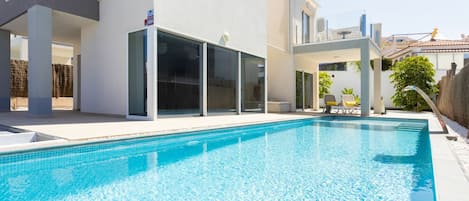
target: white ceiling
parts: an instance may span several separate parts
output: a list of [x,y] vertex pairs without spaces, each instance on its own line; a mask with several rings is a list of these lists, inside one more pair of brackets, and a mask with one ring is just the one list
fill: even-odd
[[329,51],[316,52],[304,54],[298,54],[295,56],[306,57],[312,59],[318,63],[330,63],[341,62],[358,61],[361,59],[360,54],[360,50],[361,49],[358,48],[354,49],[348,49]]
[[[70,45],[76,44],[80,42],[81,34],[81,27],[87,24],[95,22],[95,21],[85,18],[62,12],[53,10],[53,17],[52,21],[53,25],[52,36],[54,42],[59,43]],[[2,26],[1,29],[9,30],[13,34],[25,36],[28,36],[27,16],[27,12],[8,23]]]
[[301,45],[294,47],[296,50],[295,57],[298,57],[302,59],[313,59],[317,63],[331,63],[342,62],[361,61],[361,47],[369,46],[369,52],[370,60],[372,60],[380,58],[381,53],[379,49],[373,45],[369,39],[365,38],[357,38],[359,39],[342,40],[332,41],[321,43],[316,43]]

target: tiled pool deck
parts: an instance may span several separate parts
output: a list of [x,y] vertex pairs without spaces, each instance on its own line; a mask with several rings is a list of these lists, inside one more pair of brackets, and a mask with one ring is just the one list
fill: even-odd
[[[308,118],[312,115],[317,116],[322,114],[313,112],[308,112],[288,114],[250,114],[221,116],[165,118],[159,119],[155,122],[145,121],[129,121],[119,116],[94,115],[68,111],[56,111],[52,117],[31,117],[25,112],[0,113],[0,125],[5,125],[26,130],[30,130],[62,139],[49,142],[34,143],[27,145],[0,147],[0,153],[14,151],[59,146],[64,146],[83,143],[128,138],[168,134],[173,133],[235,126]],[[465,176],[464,163],[455,155],[456,151],[454,143],[448,141],[445,135],[439,134],[442,130],[435,116],[431,113],[415,113],[395,111],[389,111],[388,114],[379,117],[418,119],[428,119],[430,128],[433,163],[438,200],[459,201],[469,200],[466,194],[469,187],[469,183]],[[451,135],[457,135],[450,127]]]

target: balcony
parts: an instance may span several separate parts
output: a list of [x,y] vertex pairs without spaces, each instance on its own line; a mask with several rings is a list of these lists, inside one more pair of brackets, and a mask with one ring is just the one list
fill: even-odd
[[323,42],[340,40],[355,39],[363,38],[368,36],[371,38],[375,37],[375,34],[369,34],[373,32],[370,29],[370,24],[367,24],[367,18],[366,14],[352,13],[342,14],[329,16],[325,17],[319,17],[316,22],[316,35],[313,42]]

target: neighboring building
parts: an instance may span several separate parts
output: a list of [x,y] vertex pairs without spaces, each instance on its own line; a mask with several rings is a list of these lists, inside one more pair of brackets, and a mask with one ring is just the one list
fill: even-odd
[[418,42],[418,40],[416,40],[407,36],[391,36],[389,37],[384,37],[382,41],[382,52],[384,56],[392,54],[400,50],[405,48],[414,43]]
[[446,75],[447,70],[451,69],[452,63],[454,63],[457,65],[456,72],[463,68],[464,66],[465,59],[469,58],[469,41],[461,40],[436,40],[434,41],[425,41],[414,43],[392,54],[386,55],[387,58],[391,59],[394,63],[402,60],[408,57],[413,56],[423,56],[427,57],[434,66],[436,73],[435,79],[438,83],[442,76]]
[[[311,0],[249,0],[227,1],[210,0],[190,1],[164,0],[153,1],[141,0],[80,0],[47,1],[43,0],[27,0],[23,1],[0,1],[0,51],[10,52],[10,34],[20,35],[28,37],[29,114],[38,115],[51,115],[51,83],[52,43],[67,44],[73,47],[74,85],[74,108],[83,112],[122,115],[132,119],[155,119],[159,116],[235,114],[267,111],[267,99],[290,102],[291,111],[296,110],[297,94],[296,77],[299,73],[304,83],[309,82],[309,88],[301,84],[301,105],[318,109],[318,65],[325,62],[362,60],[362,68],[369,69],[369,60],[382,58],[379,47],[365,35],[366,24],[362,15],[359,38],[348,36],[349,30],[342,31],[343,38],[320,38],[323,28],[317,29],[317,4]],[[3,53],[0,57],[0,111],[9,111],[9,87],[8,80],[10,55]],[[370,85],[370,74],[367,70],[361,77],[362,115],[370,115],[370,86],[379,93],[379,84]],[[375,34],[381,31],[377,24]],[[376,77],[381,71],[374,71]],[[375,36],[377,43],[380,38]]]

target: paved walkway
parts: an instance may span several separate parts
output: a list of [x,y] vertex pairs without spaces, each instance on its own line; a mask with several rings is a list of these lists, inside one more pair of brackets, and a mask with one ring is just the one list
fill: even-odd
[[6,125],[26,130],[29,130],[71,141],[79,141],[103,138],[135,137],[135,135],[157,135],[198,130],[211,129],[234,126],[254,124],[269,122],[291,120],[311,117],[312,116],[277,114],[262,114],[248,113],[241,115],[211,116],[207,117],[190,117],[164,118],[153,121],[132,121],[120,116],[113,116],[90,114],[68,111],[55,111],[52,117],[32,117],[25,112],[0,113],[0,125]]

